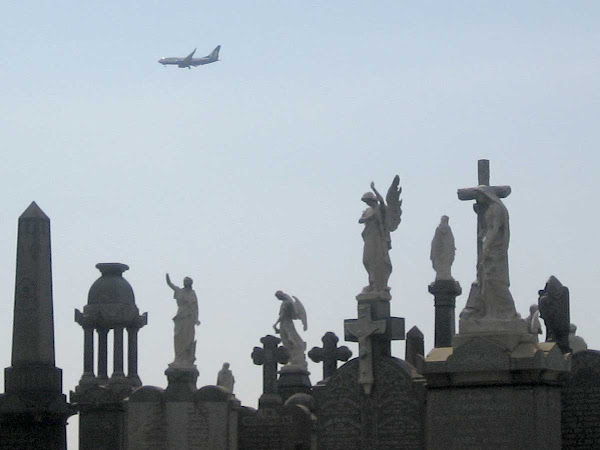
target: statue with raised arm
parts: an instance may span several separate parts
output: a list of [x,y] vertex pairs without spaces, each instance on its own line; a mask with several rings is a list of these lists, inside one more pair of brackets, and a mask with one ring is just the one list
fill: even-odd
[[178,287],[172,283],[168,273],[166,275],[166,281],[168,285],[174,292],[174,299],[176,300],[178,308],[176,316],[173,318],[174,324],[174,340],[175,358],[173,363],[169,364],[170,367],[193,367],[195,360],[195,352],[196,348],[195,333],[195,326],[200,325],[198,318],[198,304],[196,295],[192,287],[193,280],[186,276],[183,281],[184,288]]
[[363,263],[368,274],[369,285],[363,288],[362,294],[375,293],[384,293],[389,295],[388,281],[392,271],[392,266],[389,254],[391,247],[391,238],[390,233],[396,230],[401,220],[401,209],[402,201],[398,199],[402,190],[399,186],[400,176],[396,175],[387,193],[386,199],[387,203],[376,189],[372,181],[371,186],[372,192],[365,193],[360,199],[368,205],[358,222],[365,225],[362,236],[364,242]]
[[276,298],[282,302],[279,313],[278,319],[273,326],[275,333],[280,334],[282,345],[288,350],[290,358],[287,366],[296,366],[306,370],[307,366],[305,353],[306,349],[306,344],[302,339],[296,330],[293,321],[296,320],[301,320],[305,332],[307,329],[307,321],[306,310],[298,298],[294,296],[290,296],[279,289],[275,294]]
[[434,237],[431,244],[430,258],[433,268],[436,273],[435,281],[442,280],[454,280],[451,274],[451,267],[454,261],[456,248],[455,247],[455,240],[451,229],[449,225],[449,216],[443,215],[439,224],[435,231]]

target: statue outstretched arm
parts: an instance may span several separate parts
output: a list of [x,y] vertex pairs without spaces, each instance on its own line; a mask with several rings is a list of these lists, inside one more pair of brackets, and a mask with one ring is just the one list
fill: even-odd
[[168,285],[171,289],[175,291],[177,288],[171,281],[169,274],[167,272],[166,277],[166,281]]
[[370,188],[371,186],[371,188],[375,194],[379,203],[383,206],[386,207],[385,202],[383,198],[380,193],[379,193],[375,187],[374,182],[371,182]]

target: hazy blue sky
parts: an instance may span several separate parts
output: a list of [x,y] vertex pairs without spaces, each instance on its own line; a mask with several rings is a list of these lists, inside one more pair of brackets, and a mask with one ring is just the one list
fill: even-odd
[[[524,314],[551,273],[571,288],[571,317],[592,348],[600,345],[598,293],[600,241],[598,237],[600,72],[600,3],[591,1],[319,2],[131,2],[5,2],[0,20],[1,143],[0,180],[5,199],[0,222],[0,284],[4,305],[0,321],[0,367],[10,365],[17,218],[33,199],[52,218],[52,232],[57,364],[63,368],[65,392],[75,387],[82,372],[82,330],[73,320],[73,310],[85,306],[89,287],[99,275],[94,264],[116,260],[132,267],[125,275],[134,288],[139,309],[149,313],[149,325],[140,332],[140,374],[144,383],[165,387],[164,369],[172,359],[172,317],[177,309],[163,278],[167,270],[178,284],[186,274],[194,278],[202,324],[197,330],[199,385],[212,384],[222,363],[229,360],[236,379],[236,393],[245,405],[255,406],[261,390],[261,368],[252,365],[250,353],[276,320],[279,303],[272,294],[280,288],[302,299],[309,313],[308,347],[321,344],[320,337],[329,329],[343,337],[343,319],[357,316],[355,296],[366,283],[358,218],[365,206],[359,200],[373,180],[383,193],[396,173],[402,178],[404,205],[403,222],[393,236],[392,313],[424,331],[427,351],[433,344],[433,300],[426,287],[435,278],[429,262],[430,240],[442,214],[449,214],[458,249],[453,273],[465,291],[456,304],[459,312],[475,274],[475,217],[470,204],[458,201],[455,189],[476,185],[476,159],[490,158],[493,184],[510,184],[514,192],[505,202],[511,214],[512,238],[510,252],[512,292],[519,310]],[[159,57],[207,53],[220,43],[222,62],[190,70],[158,65]],[[313,383],[321,379],[321,367],[310,363]],[[394,354],[403,357],[404,343],[396,343]]]

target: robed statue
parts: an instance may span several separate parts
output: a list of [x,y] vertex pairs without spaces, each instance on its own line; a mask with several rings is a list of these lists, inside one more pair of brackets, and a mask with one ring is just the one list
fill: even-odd
[[401,207],[402,203],[399,197],[402,190],[399,186],[400,176],[396,175],[387,193],[385,202],[373,183],[370,185],[373,192],[367,192],[360,199],[368,205],[358,222],[365,225],[362,236],[364,242],[363,263],[368,274],[369,285],[363,288],[362,294],[373,293],[389,293],[388,281],[392,271],[392,266],[389,254],[391,247],[391,232],[395,231],[400,223],[402,211]]
[[507,209],[492,187],[483,185],[475,188],[476,212],[479,218],[478,240],[481,244],[481,250],[478,254],[477,269],[477,280],[472,286],[467,303],[460,315],[461,319],[477,318],[482,319],[516,320],[520,317],[516,311],[514,301],[509,289],[510,284],[509,277],[508,252],[510,239],[509,216]]
[[229,392],[233,394],[235,379],[230,368],[230,364],[227,362],[225,362],[222,367],[222,369],[218,372],[217,381],[217,386],[223,387],[225,389]]
[[282,344],[288,351],[290,356],[288,366],[295,366],[307,370],[307,365],[305,353],[306,349],[306,344],[295,329],[294,320],[300,320],[303,325],[303,330],[307,331],[307,320],[306,311],[302,303],[297,297],[289,295],[279,290],[275,294],[276,298],[282,302],[280,308],[278,319],[273,326],[275,332],[280,334]]
[[538,301],[540,316],[544,321],[546,326],[546,342],[556,342],[563,353],[567,353],[571,352],[569,344],[570,320],[570,298],[569,289],[565,286],[555,277],[551,276],[546,283],[544,289],[538,291]]
[[438,226],[435,231],[434,237],[431,244],[430,258],[433,268],[436,273],[436,281],[441,280],[454,280],[451,274],[451,267],[454,261],[456,252],[455,241],[452,231],[449,225],[449,216],[443,215]]
[[196,295],[192,287],[193,280],[186,276],[183,281],[183,289],[177,286],[172,283],[168,273],[166,274],[166,281],[168,285],[174,292],[174,297],[178,307],[176,316],[173,317],[174,325],[174,341],[175,357],[174,362],[169,365],[171,367],[190,367],[194,365],[195,359],[196,344],[195,337],[195,326],[200,325],[198,318],[198,304]]

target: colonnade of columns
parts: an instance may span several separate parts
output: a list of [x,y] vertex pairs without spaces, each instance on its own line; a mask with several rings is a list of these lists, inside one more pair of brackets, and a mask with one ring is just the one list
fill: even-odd
[[[87,325],[84,329],[84,378],[96,378],[94,368],[94,330],[96,330],[98,337],[98,356],[97,379],[101,382],[108,379],[108,334],[111,329],[103,328],[95,328]],[[124,327],[118,327],[113,329],[113,373],[111,378],[125,377],[124,368]],[[137,339],[139,328],[126,327],[128,340],[127,365],[127,378],[138,380],[138,352]]]

